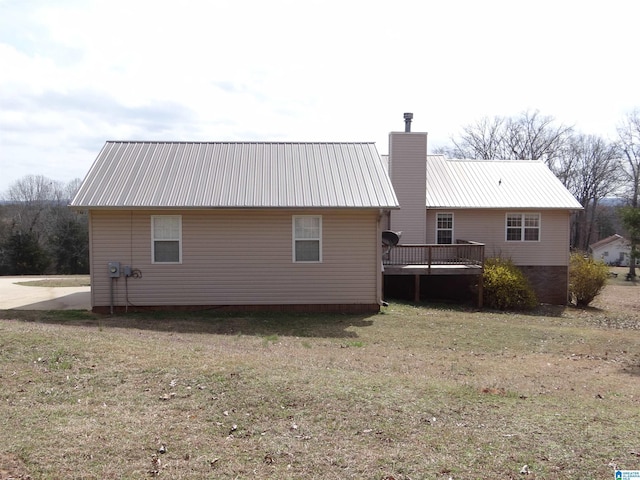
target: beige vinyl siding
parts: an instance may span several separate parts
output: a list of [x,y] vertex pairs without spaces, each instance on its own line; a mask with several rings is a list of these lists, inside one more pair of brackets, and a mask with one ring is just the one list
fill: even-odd
[[401,244],[425,244],[426,227],[425,222],[426,188],[426,167],[427,133],[402,133],[392,132],[390,136],[390,156],[389,171],[392,183],[400,205],[400,209],[391,212],[390,221],[390,229],[396,231],[402,231]]
[[[167,214],[182,216],[182,265],[151,264],[151,215],[160,215],[163,211],[92,211],[92,286],[94,306],[110,305],[109,279],[107,273],[107,262],[114,260],[141,270],[142,278],[128,278],[129,303],[133,305],[242,305],[279,304],[378,304],[380,258],[378,240],[378,210],[170,210]],[[309,264],[292,262],[292,215],[322,215],[322,262]],[[115,306],[125,306],[125,280],[123,276],[115,282]]]
[[466,210],[436,209],[428,209],[427,214],[427,243],[435,243],[437,212],[454,212],[454,240],[468,240],[480,242],[485,244],[485,257],[492,257],[499,256],[512,259],[517,265],[538,266],[567,266],[569,259],[569,237],[570,213],[565,210],[522,210],[510,209],[509,212],[518,213],[530,212],[540,214],[540,241],[509,241],[505,240],[507,210],[495,209],[470,209]]

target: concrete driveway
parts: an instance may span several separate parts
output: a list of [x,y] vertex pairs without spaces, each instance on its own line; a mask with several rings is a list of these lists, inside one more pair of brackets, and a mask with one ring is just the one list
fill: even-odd
[[6,277],[0,276],[0,310],[6,309],[29,310],[70,310],[75,309],[90,310],[90,287],[43,287],[19,285],[15,283],[57,278],[53,276],[22,276]]

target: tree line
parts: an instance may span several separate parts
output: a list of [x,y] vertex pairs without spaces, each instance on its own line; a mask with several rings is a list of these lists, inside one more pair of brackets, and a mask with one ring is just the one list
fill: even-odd
[[41,175],[28,175],[10,185],[0,205],[0,275],[55,274],[85,274],[89,272],[89,243],[87,215],[69,210],[68,205],[82,182],[78,178],[66,184],[53,180]]
[[[571,242],[572,249],[587,251],[590,244],[615,233],[625,233],[632,245],[632,257],[637,258],[640,239],[640,215],[638,207],[640,191],[640,110],[636,109],[624,117],[617,127],[617,137],[612,139],[577,132],[573,127],[559,123],[551,116],[542,115],[539,111],[526,111],[511,117],[496,116],[483,118],[474,123],[464,126],[459,134],[451,137],[450,144],[436,149],[435,153],[444,154],[451,158],[459,158],[491,160],[542,160],[549,167],[584,208],[573,216]],[[636,275],[632,261],[630,273]]]

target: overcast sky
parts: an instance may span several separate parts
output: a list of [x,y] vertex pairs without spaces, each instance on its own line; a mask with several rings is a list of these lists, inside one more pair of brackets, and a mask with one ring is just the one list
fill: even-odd
[[85,175],[106,140],[311,141],[375,141],[380,153],[387,153],[389,131],[403,131],[403,112],[414,112],[413,131],[429,131],[429,149],[442,145],[463,126],[485,116],[516,115],[525,110],[537,110],[579,130],[611,138],[624,115],[640,104],[640,74],[638,25],[640,1],[634,0],[456,0],[404,0],[400,1],[356,0],[0,0],[0,196],[15,181],[28,174],[39,174],[65,182]]

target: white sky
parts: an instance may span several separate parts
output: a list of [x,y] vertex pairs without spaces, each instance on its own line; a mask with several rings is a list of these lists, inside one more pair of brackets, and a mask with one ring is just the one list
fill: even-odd
[[66,182],[85,175],[106,140],[375,141],[380,153],[387,153],[388,132],[404,130],[403,112],[414,112],[413,131],[429,131],[429,149],[442,145],[463,126],[485,116],[516,115],[525,110],[537,110],[583,132],[614,139],[616,126],[634,107],[640,107],[640,74],[638,25],[640,2],[636,0],[437,0],[289,0],[0,0],[0,197],[14,181],[30,173]]

